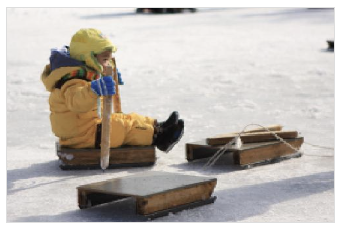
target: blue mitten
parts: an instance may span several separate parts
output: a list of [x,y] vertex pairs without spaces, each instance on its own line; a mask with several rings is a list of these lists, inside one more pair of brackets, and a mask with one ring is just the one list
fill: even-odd
[[95,80],[91,82],[91,90],[99,96],[115,95],[115,83],[111,76],[103,76],[102,78]]
[[118,69],[117,67],[117,69],[118,81],[119,85],[124,85],[124,83],[122,79],[121,74]]

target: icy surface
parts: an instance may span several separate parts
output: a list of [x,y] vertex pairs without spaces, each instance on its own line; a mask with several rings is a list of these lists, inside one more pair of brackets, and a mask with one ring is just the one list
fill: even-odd
[[[288,130],[298,130],[308,143],[334,148],[334,53],[326,51],[328,39],[334,39],[334,10],[326,10],[279,8],[200,9],[197,13],[162,15],[137,15],[134,8],[67,9],[63,8],[8,8],[7,13],[7,172],[7,222],[84,222],[107,221],[143,221],[142,217],[134,215],[135,207],[132,199],[81,211],[77,205],[77,186],[151,170],[214,177],[219,180],[214,193],[218,198],[214,204],[180,212],[155,220],[169,222],[204,222],[208,221],[239,222],[334,222],[334,150],[321,149],[306,144],[302,145],[303,157],[245,170],[232,164],[229,156],[224,157],[209,170],[201,170],[206,160],[190,163],[185,160],[185,143],[227,132],[239,131],[248,124],[281,124]],[[72,34],[79,29],[93,27],[102,30],[119,48],[115,58],[126,85],[121,87],[122,107],[125,113],[135,112],[163,120],[174,110],[179,111],[186,124],[185,135],[172,151],[167,154],[157,151],[157,163],[153,167],[107,170],[62,171],[59,167],[49,121],[48,95],[40,80],[40,74],[49,57],[49,49],[69,44]]]

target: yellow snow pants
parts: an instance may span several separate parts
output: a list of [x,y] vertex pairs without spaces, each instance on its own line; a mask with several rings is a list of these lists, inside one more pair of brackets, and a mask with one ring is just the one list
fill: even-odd
[[110,128],[110,147],[112,148],[117,147],[123,145],[151,145],[153,141],[154,127],[154,119],[140,115],[135,113],[128,114],[116,113],[112,113],[110,121],[111,121]]

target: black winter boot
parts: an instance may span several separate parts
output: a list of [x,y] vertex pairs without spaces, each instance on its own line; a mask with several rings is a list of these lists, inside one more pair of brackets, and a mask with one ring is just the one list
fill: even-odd
[[167,120],[163,122],[159,122],[157,125],[161,131],[162,130],[168,128],[168,127],[178,123],[179,115],[180,114],[176,111],[174,111],[174,113],[173,111]]
[[174,146],[175,144],[179,142],[179,141],[183,135],[184,131],[184,121],[180,119],[179,119],[177,123],[168,127],[162,131],[158,132],[153,144],[157,146],[158,149],[165,152],[169,152]]

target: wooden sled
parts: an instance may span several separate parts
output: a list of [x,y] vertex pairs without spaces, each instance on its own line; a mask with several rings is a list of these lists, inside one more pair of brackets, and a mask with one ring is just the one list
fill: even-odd
[[[282,125],[277,124],[250,130],[240,133],[240,137],[243,144],[240,149],[236,149],[235,146],[227,148],[224,154],[233,153],[233,163],[248,168],[252,165],[264,164],[278,160],[296,157],[300,157],[302,155],[300,152],[293,149],[276,138],[275,134],[296,149],[299,149],[304,141],[304,137],[298,137],[298,131],[282,131]],[[193,161],[198,159],[209,158],[219,151],[221,150],[239,134],[238,132],[223,134],[208,138],[199,142],[189,143],[186,144],[186,157],[188,161]],[[267,127],[269,131],[265,131]]]
[[[285,144],[279,141],[267,141],[269,142],[249,143],[244,143],[240,149],[230,148],[224,154],[233,153],[233,163],[242,166],[246,168],[252,165],[264,164],[272,161],[296,157],[300,157],[302,154],[292,149]],[[211,145],[207,144],[206,140],[190,143],[186,143],[186,159],[190,162],[199,159],[209,158],[213,156],[219,150],[225,146],[223,145]],[[304,141],[304,137],[298,137],[290,139],[283,139],[292,146],[296,148],[300,148]]]
[[217,179],[212,178],[184,175],[173,173],[149,171],[139,173],[135,175],[112,179],[101,182],[84,185],[77,187],[78,195],[78,205],[80,209],[86,209],[98,205],[128,198],[134,198],[136,206],[136,213],[151,219],[158,217],[167,215],[171,212],[177,212],[186,209],[212,203],[216,200],[216,196],[212,197],[212,194],[216,185]]
[[[115,168],[128,167],[132,167],[151,166],[155,164],[156,158],[155,150],[155,146],[123,146],[119,148],[114,148],[110,149],[109,164],[109,169]],[[73,149],[60,146],[57,143],[56,148],[56,152],[59,159],[60,165],[59,163],[60,168],[64,170],[83,169],[100,169],[100,159],[101,149]]]

